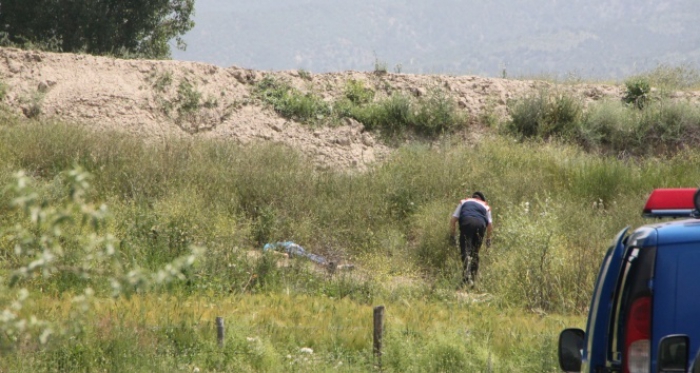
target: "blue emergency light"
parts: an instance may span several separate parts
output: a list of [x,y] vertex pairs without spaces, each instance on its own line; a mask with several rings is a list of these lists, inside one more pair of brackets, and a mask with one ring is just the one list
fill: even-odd
[[662,188],[653,190],[646,203],[642,214],[644,217],[659,218],[669,217],[674,218],[700,217],[700,189],[690,188]]

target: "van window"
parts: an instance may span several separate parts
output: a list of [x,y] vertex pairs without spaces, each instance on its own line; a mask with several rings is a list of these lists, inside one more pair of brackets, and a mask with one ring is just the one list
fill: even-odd
[[[653,270],[656,248],[650,247],[641,248],[637,247],[628,247],[624,258],[623,267],[613,299],[612,320],[610,327],[610,342],[608,347],[609,359],[613,366],[621,366],[625,361],[625,339],[630,331],[626,330],[629,324],[631,314],[640,300],[646,300],[648,306],[651,300],[651,292],[650,285],[653,274]],[[646,312],[648,319],[648,328],[650,328],[650,313]]]

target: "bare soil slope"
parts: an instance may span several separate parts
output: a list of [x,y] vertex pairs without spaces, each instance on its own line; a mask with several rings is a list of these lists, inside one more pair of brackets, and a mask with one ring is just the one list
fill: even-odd
[[[483,115],[507,116],[506,101],[554,84],[536,81],[493,79],[470,76],[388,74],[379,75],[366,72],[351,72],[312,74],[295,71],[265,72],[232,67],[226,68],[200,63],[176,61],[127,60],[86,55],[61,54],[0,48],[0,79],[7,87],[5,103],[19,115],[33,116],[39,115],[87,125],[91,128],[123,131],[148,140],[157,140],[175,136],[225,139],[242,143],[269,141],[287,144],[310,156],[319,166],[362,170],[372,163],[384,159],[391,153],[391,149],[381,143],[359,123],[348,119],[342,126],[314,128],[283,118],[252,96],[252,91],[256,83],[268,74],[284,80],[304,92],[313,92],[330,101],[342,98],[348,79],[363,81],[380,95],[400,90],[418,96],[437,86],[454,97],[460,108],[467,112],[475,125],[471,127],[476,131]],[[565,84],[556,88],[574,91],[587,101],[621,97],[623,88],[619,86],[582,84],[577,85]],[[177,110],[188,103],[182,89],[201,95],[202,104],[194,111]],[[681,93],[698,99],[695,93]],[[465,133],[465,142],[474,138]]]

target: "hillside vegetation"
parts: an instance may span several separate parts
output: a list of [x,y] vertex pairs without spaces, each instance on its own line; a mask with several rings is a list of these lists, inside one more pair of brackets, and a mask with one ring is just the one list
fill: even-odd
[[[311,371],[365,372],[380,369],[391,372],[493,371],[556,372],[556,338],[563,326],[582,326],[594,277],[610,239],[625,226],[642,224],[640,213],[645,197],[654,187],[695,187],[699,181],[695,93],[659,80],[658,73],[632,79],[616,88],[546,82],[488,81],[473,77],[423,77],[378,73],[319,76],[301,72],[272,74],[234,69],[222,72],[205,66],[44,54],[11,50],[6,55],[41,56],[28,67],[13,59],[3,66],[3,106],[0,124],[0,186],[0,262],[2,266],[0,369],[15,372],[132,371],[136,372]],[[495,214],[494,244],[484,252],[476,290],[456,291],[460,276],[458,250],[447,240],[449,215],[460,198],[475,190],[484,191]],[[232,141],[243,120],[261,131],[283,122],[277,133],[325,140],[354,127],[344,142],[327,141],[326,153],[360,144],[384,149],[384,158],[354,168],[349,164],[318,161],[305,142]],[[289,240],[354,270],[331,270],[301,258],[287,259],[261,249],[265,243]],[[493,92],[494,87],[524,87],[499,104],[470,112],[474,92]],[[244,101],[210,130],[192,130],[203,114],[239,97]],[[81,77],[86,99],[82,100],[56,63],[74,58],[86,62]],[[382,357],[378,359],[372,352],[372,310],[381,304],[386,310]],[[30,71],[61,76],[34,102],[25,100],[33,85]],[[227,325],[222,347],[217,344],[215,318],[221,316]],[[209,105],[208,94],[224,85],[241,96],[218,95]],[[98,86],[85,86],[92,79],[124,94],[106,97]],[[87,78],[121,67],[121,78]],[[577,92],[620,92],[618,96],[578,96]],[[442,91],[412,83],[442,81]],[[244,81],[226,85],[217,73]],[[10,73],[12,64],[22,67],[23,77]],[[130,91],[130,80],[149,83]],[[207,79],[194,73],[213,70]],[[126,109],[117,104],[136,101]]]

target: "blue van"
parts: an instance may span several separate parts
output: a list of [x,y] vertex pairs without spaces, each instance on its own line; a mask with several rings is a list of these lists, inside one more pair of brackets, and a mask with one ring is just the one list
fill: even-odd
[[[700,218],[700,189],[657,189],[652,192],[644,208],[644,216],[658,218],[687,218],[682,220],[669,220],[643,226],[631,231],[627,227],[618,233],[603,259],[593,292],[585,332],[580,329],[567,329],[561,332],[559,340],[559,361],[561,369],[568,372],[605,373],[612,372],[629,373],[672,372],[687,372],[693,357],[700,348]],[[700,360],[690,371],[700,373]]]

